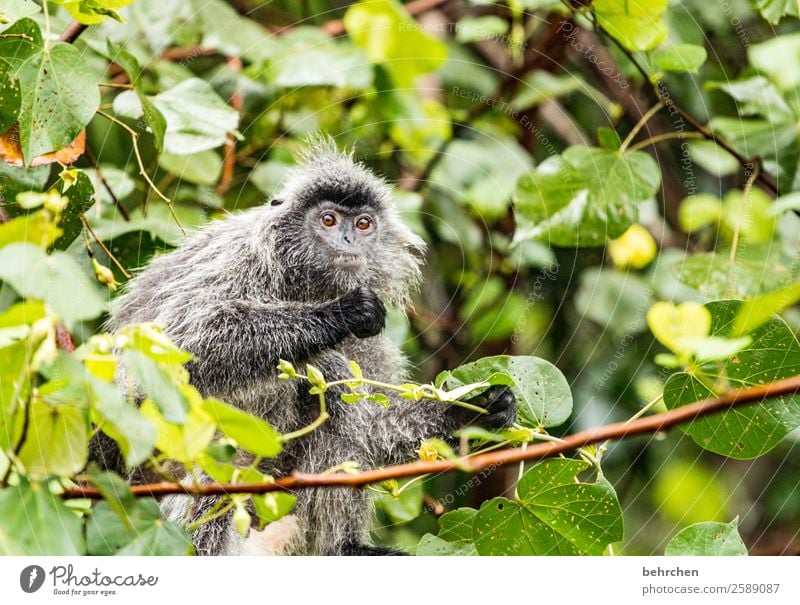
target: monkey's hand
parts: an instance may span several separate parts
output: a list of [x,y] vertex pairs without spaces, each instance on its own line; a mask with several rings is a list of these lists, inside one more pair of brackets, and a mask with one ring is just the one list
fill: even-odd
[[367,338],[379,334],[385,326],[386,310],[384,304],[373,291],[365,287],[358,287],[342,296],[332,303],[335,311],[338,315],[339,325],[344,327],[347,335],[351,334],[359,338]]
[[469,400],[468,403],[485,409],[488,413],[482,414],[461,407],[453,406],[447,411],[454,416],[458,426],[464,426],[468,425],[481,426],[488,429],[499,429],[511,426],[516,418],[516,398],[511,389],[503,385],[494,385],[479,395]]

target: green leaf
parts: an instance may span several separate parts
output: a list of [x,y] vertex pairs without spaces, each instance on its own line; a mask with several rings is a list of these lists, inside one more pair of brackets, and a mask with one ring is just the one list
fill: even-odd
[[166,152],[162,153],[159,158],[159,163],[162,168],[182,181],[209,186],[214,185],[219,178],[223,163],[221,157],[213,151],[207,150],[202,152],[188,155],[177,155]]
[[397,524],[405,524],[417,518],[422,512],[423,487],[421,481],[416,481],[411,485],[402,491],[397,497],[390,494],[382,494],[376,499],[376,503],[388,516],[392,523]]
[[457,24],[456,35],[456,40],[462,43],[466,43],[489,39],[496,39],[504,35],[508,30],[508,22],[498,16],[492,15],[471,18],[465,17],[460,19]]
[[729,523],[709,522],[694,524],[684,529],[674,536],[667,545],[664,554],[668,556],[746,556],[748,551],[738,532],[738,517]]
[[254,509],[258,522],[258,528],[261,529],[267,524],[279,520],[290,512],[296,503],[297,498],[294,495],[282,492],[270,492],[260,495],[253,495],[252,498]]
[[4,32],[5,36],[13,34],[21,37],[0,37],[0,54],[11,66],[10,74],[19,81],[21,92],[21,102],[18,120],[20,128],[20,143],[25,162],[29,163],[35,157],[64,148],[71,143],[91,120],[100,103],[99,88],[80,50],[69,44],[57,43],[48,48],[44,47],[40,28],[33,19],[26,18],[17,22]]
[[36,399],[29,403],[27,432],[19,457],[28,473],[34,475],[55,475],[68,478],[85,467],[88,455],[87,445],[89,430],[84,411],[75,406],[65,405],[49,405]]
[[126,519],[121,518],[105,500],[94,507],[87,523],[87,543],[89,555],[120,555],[153,556],[188,555],[193,553],[194,549],[185,529],[177,523],[161,520],[158,502],[152,498],[140,498],[126,506]]
[[49,214],[44,212],[34,212],[19,216],[5,223],[0,224],[0,248],[13,243],[26,243],[44,249],[49,248],[62,232]]
[[734,325],[731,331],[733,336],[747,334],[770,319],[774,315],[778,314],[800,301],[800,283],[796,283],[787,288],[756,297],[743,302],[737,313]]
[[94,420],[101,430],[117,442],[124,456],[126,464],[130,467],[136,466],[148,458],[152,453],[156,443],[157,433],[155,425],[142,414],[136,405],[123,399],[116,385],[89,377],[96,400],[93,410],[97,417]]
[[679,44],[654,51],[651,56],[653,63],[657,69],[665,71],[697,73],[699,69],[707,59],[707,52],[703,47],[692,44]]
[[[107,245],[114,240],[129,233],[140,232],[147,232],[165,243],[176,246],[185,241],[185,237],[171,216],[169,208],[164,204],[157,203],[148,207],[145,215],[140,208],[131,213],[131,221],[125,221],[115,218],[92,222],[93,227],[98,235]],[[173,205],[175,212],[183,226],[189,231],[208,220],[205,214],[201,209],[178,205]],[[137,248],[141,241],[141,236],[136,236]]]
[[440,529],[438,537],[428,534],[421,539],[416,552],[417,556],[476,556],[478,553],[472,541],[473,535],[473,524],[477,513],[476,509],[460,508],[454,511],[449,512],[441,516],[438,521]]
[[455,139],[448,147],[448,152],[430,175],[431,184],[449,195],[455,196],[456,201],[466,205],[485,220],[496,220],[507,215],[509,206],[518,178],[533,167],[530,156],[512,137],[502,136],[491,136],[485,133],[477,133],[472,140]]
[[282,42],[283,50],[272,57],[265,74],[270,84],[283,88],[293,89],[306,86],[328,86],[344,89],[362,90],[370,87],[373,82],[373,69],[363,51],[348,41],[335,41],[326,36],[321,39],[303,38],[304,31],[311,28],[301,27],[283,38]]
[[239,122],[239,114],[222,100],[206,81],[196,78],[190,78],[152,97],[152,102],[166,121],[163,150],[178,155],[192,154],[218,147],[226,143],[228,134],[235,132]]
[[395,86],[399,88],[410,87],[417,76],[437,70],[447,57],[447,47],[443,42],[425,33],[396,0],[362,0],[351,5],[345,14],[343,21],[350,38],[364,50],[370,61],[381,64],[392,76]]
[[775,25],[779,23],[782,17],[787,15],[797,17],[799,8],[796,0],[754,0],[754,4],[764,19],[768,21],[770,24]]
[[[788,395],[767,400],[762,403],[739,407],[705,418],[701,418],[681,427],[700,446],[711,451],[737,459],[752,459],[773,449],[791,430],[800,425],[800,395]],[[800,346],[792,331],[783,320],[774,317],[751,332],[752,344],[723,363],[719,371],[716,366],[704,367],[704,373],[713,380],[724,376],[732,388],[748,387],[800,375]],[[687,373],[678,373],[668,379],[664,388],[664,403],[671,409],[713,396],[713,392],[697,378]],[[729,337],[741,303],[737,301],[718,301],[706,305],[712,316],[711,336]]]
[[156,426],[158,434],[155,446],[168,457],[188,465],[198,460],[202,456],[214,437],[216,426],[213,418],[204,410],[201,396],[191,387],[184,387],[185,394],[189,395],[192,400],[191,409],[183,424],[178,424],[167,421],[157,410],[151,400],[144,401],[140,407],[141,414]]
[[69,246],[80,234],[83,228],[81,215],[94,205],[94,188],[90,179],[83,171],[79,171],[76,182],[70,187],[64,195],[70,201],[62,213],[59,225],[63,234],[54,242],[53,247],[59,250],[66,250]]
[[782,90],[789,91],[800,85],[800,63],[795,59],[800,51],[800,32],[772,37],[763,42],[748,47],[748,56],[750,64],[758,70],[768,76],[772,82]]
[[740,115],[745,116],[760,115],[775,123],[794,120],[794,112],[773,83],[763,76],[753,76],[745,79],[730,81],[714,81],[705,83],[705,88],[712,90],[722,90],[736,100]]
[[21,95],[19,81],[11,75],[11,66],[0,57],[0,133],[4,132],[10,128],[17,120],[21,105]]
[[679,221],[682,229],[688,233],[693,233],[707,226],[715,225],[720,221],[722,213],[722,202],[714,195],[701,193],[685,198],[681,203],[679,207]]
[[60,496],[51,493],[46,484],[32,483],[22,476],[19,485],[6,487],[0,490],[0,555],[51,556],[66,556],[83,554],[85,549],[81,519],[76,513],[66,506]]
[[600,555],[609,544],[621,540],[623,530],[621,510],[614,491],[607,482],[587,483],[574,483],[574,477],[589,466],[582,461],[567,459],[554,459],[536,465],[526,472],[517,484],[518,500],[513,501],[503,498],[496,498],[484,503],[478,512],[474,522],[473,534],[476,548],[481,555]]
[[442,539],[450,541],[456,541],[460,540],[471,541],[473,536],[473,526],[477,512],[475,509],[467,508],[460,508],[453,511],[446,513],[440,517],[438,521],[440,529],[439,535]]
[[145,395],[152,399],[159,408],[167,421],[180,424],[186,421],[189,405],[182,393],[178,384],[172,379],[167,371],[144,354],[134,350],[126,350],[124,356],[127,368],[131,370],[137,385],[141,387]]
[[[107,40],[107,54],[109,59],[120,66],[127,73],[134,88],[134,93],[139,102],[139,110],[144,117],[155,139],[156,148],[161,152],[164,148],[164,137],[167,126],[165,117],[155,105],[151,97],[147,96],[141,82],[141,69],[138,61],[132,54],[122,47]],[[117,109],[116,102],[130,91],[126,91],[115,97],[115,112]]]
[[0,248],[0,278],[11,286],[22,296],[43,300],[56,311],[69,330],[80,321],[96,318],[106,310],[106,304],[98,291],[98,287],[92,283],[74,259],[65,252],[55,252],[48,256],[42,250],[31,244],[17,243]]
[[91,483],[98,488],[104,499],[115,513],[121,518],[126,525],[131,526],[132,524],[128,518],[128,509],[132,510],[135,505],[135,499],[126,481],[115,472],[101,470],[95,462],[90,462],[88,469],[88,473]]
[[12,217],[21,213],[21,209],[11,203],[19,193],[30,191],[43,191],[51,170],[49,164],[32,168],[18,167],[13,167],[5,162],[0,162],[0,182],[2,186],[0,190],[4,201],[1,205]]
[[531,238],[544,239],[557,246],[598,246],[623,234],[636,220],[638,203],[652,197],[657,190],[660,180],[659,168],[650,156],[642,152],[629,152],[622,154],[611,150],[581,146],[571,146],[560,156],[551,158],[540,164],[534,172],[522,176],[518,181],[514,201],[517,226],[515,241]]
[[478,554],[474,544],[470,541],[459,541],[449,542],[431,534],[426,534],[421,538],[416,551],[416,556],[477,556]]
[[517,408],[520,421],[529,426],[538,426],[549,427],[561,425],[568,419],[572,411],[572,396],[569,385],[560,370],[546,360],[531,356],[495,356],[484,358],[472,363],[461,366],[451,371],[447,377],[446,386],[451,389],[467,384],[481,382],[496,374],[510,376],[514,383],[512,390],[517,400]]
[[680,281],[697,290],[707,298],[720,298],[730,296],[745,298],[788,287],[796,277],[800,267],[775,244],[752,244],[738,250],[733,268],[730,268],[730,254],[728,250],[722,249],[717,252],[693,254],[674,264],[674,268]]
[[220,431],[227,437],[236,441],[238,445],[254,454],[269,458],[277,456],[281,451],[281,436],[267,423],[261,419],[215,399],[206,399],[203,404],[205,410],[217,424]]
[[663,18],[669,0],[595,0],[592,5],[599,24],[603,28],[626,48],[632,51],[639,51],[648,50],[658,45],[667,37],[668,30]]
[[118,21],[124,21],[116,11],[130,4],[134,0],[53,0],[54,3],[64,6],[73,18],[80,23],[90,25],[98,24],[107,18],[111,17]]

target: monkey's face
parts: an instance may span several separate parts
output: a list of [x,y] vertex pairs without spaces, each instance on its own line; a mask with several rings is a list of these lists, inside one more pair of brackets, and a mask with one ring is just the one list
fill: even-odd
[[372,208],[350,208],[327,201],[323,201],[307,211],[305,219],[306,229],[312,234],[321,259],[327,258],[332,269],[359,274],[366,270],[374,259],[373,254],[377,244],[380,229],[378,213]]

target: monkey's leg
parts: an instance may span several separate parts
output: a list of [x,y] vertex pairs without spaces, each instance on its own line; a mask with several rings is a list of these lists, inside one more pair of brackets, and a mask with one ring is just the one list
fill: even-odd
[[370,545],[367,536],[367,527],[372,508],[370,495],[364,492],[346,488],[326,488],[303,490],[298,496],[298,502],[295,510],[303,530],[305,546],[304,554],[336,556],[337,555],[355,556],[368,555],[396,555],[401,553]]

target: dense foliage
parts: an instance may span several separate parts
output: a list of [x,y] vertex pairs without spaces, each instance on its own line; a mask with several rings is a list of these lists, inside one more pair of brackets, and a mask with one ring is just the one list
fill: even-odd
[[[437,405],[461,405],[464,396],[497,383],[512,386],[520,405],[516,425],[505,432],[463,429],[460,453],[438,439],[419,444],[422,461],[560,438],[583,428],[669,410],[725,392],[800,375],[799,313],[791,307],[800,299],[800,134],[800,37],[796,1],[540,0],[361,1],[149,0],[0,0],[0,554],[190,554],[189,528],[160,520],[156,499],[134,496],[121,476],[87,465],[89,439],[99,431],[117,441],[128,466],[145,464],[169,480],[174,463],[227,483],[268,482],[256,464],[326,420],[326,378],[315,368],[281,364],[282,379],[306,381],[322,406],[316,423],[288,435],[192,388],[185,367],[191,356],[173,345],[157,325],[136,325],[108,335],[102,328],[118,292],[139,269],[207,222],[269,200],[310,136],[323,131],[397,186],[396,201],[409,225],[430,243],[425,282],[407,315],[394,309],[387,329],[413,360],[417,384],[376,384],[354,363],[348,405],[387,405],[382,388]],[[374,540],[421,554],[775,554],[796,549],[800,524],[800,395],[787,395],[695,420],[668,434],[604,443],[519,469],[395,480],[368,487],[378,493]],[[293,494],[273,491],[225,496],[212,514],[232,513],[237,530],[262,527],[292,511]],[[147,396],[141,407],[114,383],[120,361]],[[104,496],[99,503],[60,496],[75,484],[94,484]],[[235,465],[237,447],[254,455],[252,466]],[[339,472],[361,471],[342,459]]]

